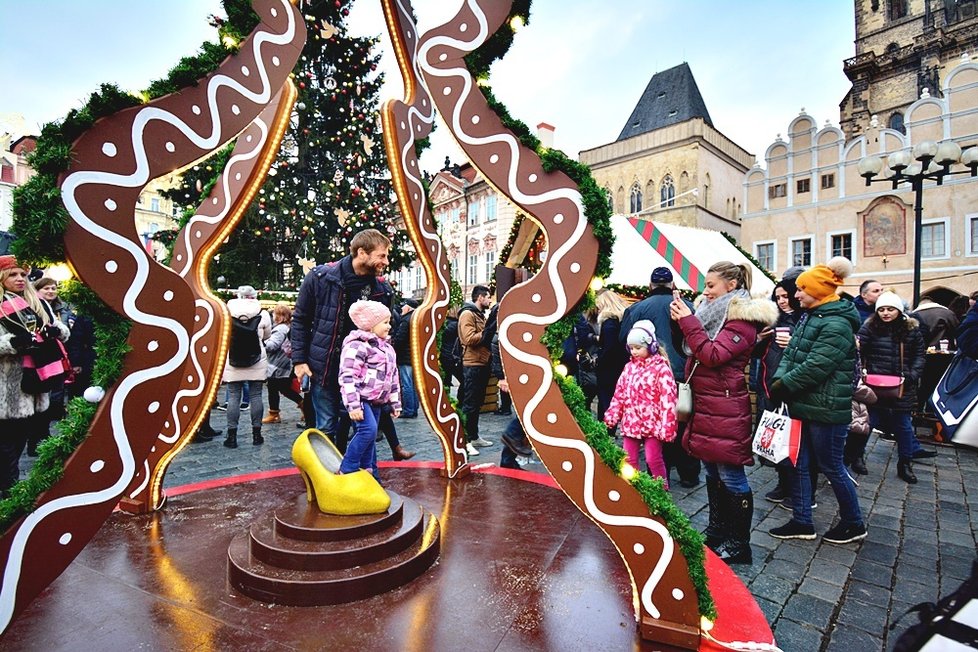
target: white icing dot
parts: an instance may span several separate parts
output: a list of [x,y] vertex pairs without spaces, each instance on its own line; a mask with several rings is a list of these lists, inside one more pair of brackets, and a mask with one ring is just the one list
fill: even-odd
[[185,405],[182,408],[182,412],[186,414],[189,410],[189,407]]
[[195,315],[195,322],[199,322],[201,318],[200,315]]
[[100,471],[104,468],[105,464],[104,460],[95,460],[90,466],[90,470],[92,473],[96,473]]
[[430,328],[431,327],[427,326],[425,328],[425,333],[430,333]]
[[678,601],[682,600],[685,596],[684,592],[678,588],[674,588],[672,591],[672,595],[674,599]]
[[102,145],[102,152],[107,156],[112,157],[116,156],[117,152],[117,148],[113,143],[107,142]]
[[538,178],[538,177],[535,173],[529,175],[528,179],[531,183],[536,181]]
[[178,254],[175,259],[179,262],[183,260],[183,256],[182,254]]
[[400,129],[406,129],[406,123],[403,121],[401,121],[400,124]]
[[253,136],[254,135],[250,134],[246,136],[246,142],[250,143],[251,142],[253,141]]
[[239,172],[235,174],[235,180],[239,182],[242,176],[240,172]]
[[175,152],[176,148],[174,143],[169,141],[165,143],[165,149],[169,152]]
[[220,200],[216,197],[215,196],[212,200],[212,204],[217,205],[219,201]]
[[111,273],[115,273],[118,269],[118,264],[114,261],[110,260],[105,263],[105,268],[107,272]]
[[542,298],[540,294],[532,294],[531,299],[534,303],[538,303],[540,302]]
[[276,66],[276,67],[280,65],[280,61],[279,57],[275,56],[273,56],[271,60],[274,66]]
[[208,348],[207,346],[203,346],[201,349],[202,353],[206,353],[208,352]]
[[619,492],[615,490],[611,490],[608,494],[609,499],[614,502],[618,502],[620,500],[621,496]]
[[187,380],[189,382],[193,382],[194,378],[192,375],[188,375]]
[[640,555],[644,554],[645,550],[645,546],[640,543],[636,543],[635,545],[634,543],[633,549],[636,554]]
[[480,116],[476,115],[474,115],[471,120],[472,122],[472,124],[478,124],[480,121]]
[[566,471],[564,472],[569,472],[573,470],[573,464],[569,461],[564,461],[561,465],[562,470]]
[[154,413],[158,411],[160,407],[160,403],[156,401],[154,401],[147,406],[147,411],[150,413]]
[[410,167],[414,168],[416,164],[417,163],[413,160],[411,160],[409,164],[410,166]]
[[449,87],[445,87],[442,92],[443,92],[443,95],[447,96],[451,94],[452,93],[452,89]]
[[197,238],[201,238],[202,237],[202,233],[200,230],[196,230],[194,235],[196,239]]
[[239,115],[241,111],[238,105],[235,104],[231,106],[231,110],[234,115]]
[[[246,77],[250,75],[250,71],[247,66],[242,66],[241,69],[242,74]],[[273,8],[273,16],[275,15],[274,11],[275,11]]]
[[524,342],[529,342],[533,340],[533,334],[529,332],[525,332],[522,337],[522,338]]
[[416,131],[420,133],[422,129],[421,123],[416,126]]
[[575,274],[579,272],[581,268],[581,266],[579,263],[575,262],[570,265],[570,271]]
[[560,224],[564,221],[564,217],[562,214],[558,214],[554,216],[553,220],[555,224]]
[[466,23],[462,23],[459,27],[459,31],[463,33],[466,32],[468,27]]
[[437,393],[437,388],[432,388],[431,390],[431,394],[434,395],[438,394]]
[[166,421],[164,424],[164,428],[169,429],[170,427],[170,421]]
[[163,295],[163,299],[168,302],[173,300],[174,293],[170,290],[166,290]]
[[427,105],[427,101],[426,99],[422,99],[421,104],[426,107]]
[[409,38],[413,38],[414,36],[412,32],[408,30],[407,35]]
[[155,453],[156,451],[156,446],[153,446],[151,449],[151,453]]
[[71,533],[64,533],[58,540],[61,545],[68,545],[72,539]]
[[104,205],[109,211],[115,211],[117,207],[117,205],[115,201],[110,198],[105,200]]
[[159,345],[158,341],[154,340],[147,343],[147,350],[151,352],[152,352],[156,351],[159,347]]
[[[277,17],[278,13],[276,8],[274,7],[273,6],[270,10],[271,16],[273,17]],[[243,69],[246,70],[246,69],[247,68]]]
[[415,201],[417,201],[419,198],[418,194],[416,193],[415,192],[412,196]]
[[201,108],[197,105],[193,105],[192,108],[192,112],[196,115],[200,115],[201,113]]
[[496,154],[492,154],[489,158],[490,163],[494,164],[498,162],[500,157]]
[[556,423],[558,419],[556,414],[554,413],[548,413],[546,417],[547,421],[552,424]]
[[521,374],[518,379],[520,384],[527,384],[529,380],[529,376],[526,374]]
[[441,53],[443,54],[439,55],[439,61],[443,61],[447,60],[448,56],[446,53]]

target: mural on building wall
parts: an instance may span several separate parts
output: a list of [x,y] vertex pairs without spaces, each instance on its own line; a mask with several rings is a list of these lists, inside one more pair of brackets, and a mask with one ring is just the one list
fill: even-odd
[[859,214],[862,227],[863,257],[875,257],[907,254],[906,205],[894,196],[885,196],[874,200],[867,209]]

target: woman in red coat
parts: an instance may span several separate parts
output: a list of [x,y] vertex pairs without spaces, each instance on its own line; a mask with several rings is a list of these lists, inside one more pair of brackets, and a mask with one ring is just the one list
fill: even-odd
[[709,504],[709,525],[706,531],[707,545],[728,563],[751,563],[752,557],[749,540],[753,509],[753,497],[743,466],[753,464],[751,407],[745,373],[759,331],[777,322],[778,312],[775,303],[763,299],[755,300],[750,297],[751,272],[749,266],[723,261],[713,265],[707,272],[703,300],[698,303],[695,314],[677,297],[670,306],[671,317],[678,322],[685,338],[684,348],[687,354],[686,375],[693,389],[694,411],[683,438],[683,447],[693,456],[703,461],[706,469]]

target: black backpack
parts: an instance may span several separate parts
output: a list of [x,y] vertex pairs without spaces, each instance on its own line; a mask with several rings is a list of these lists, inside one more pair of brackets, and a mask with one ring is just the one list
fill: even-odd
[[233,367],[251,367],[260,361],[262,351],[258,331],[261,320],[261,313],[249,319],[245,318],[232,318],[231,335],[228,356],[228,363]]

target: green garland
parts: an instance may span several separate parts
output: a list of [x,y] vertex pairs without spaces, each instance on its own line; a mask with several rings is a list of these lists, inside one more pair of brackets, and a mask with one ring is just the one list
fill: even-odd
[[[572,160],[559,150],[541,148],[540,142],[525,124],[511,116],[506,107],[495,98],[487,85],[479,85],[490,107],[500,118],[504,127],[513,132],[523,145],[535,151],[540,156],[545,172],[560,171],[568,175],[578,186],[584,209],[584,215],[598,242],[598,256],[595,273],[600,279],[609,276],[613,267],[611,257],[614,241],[610,220],[611,212],[605,193],[594,180],[587,166]],[[630,482],[643,498],[651,513],[663,519],[671,536],[680,548],[687,561],[690,578],[697,592],[700,615],[716,619],[716,608],[707,584],[702,534],[692,528],[687,517],[677,508],[660,480],[640,471]],[[588,443],[617,475],[626,454],[611,438],[605,425],[599,422],[585,405],[583,394],[573,379],[554,374],[564,399],[583,432]],[[564,341],[571,333],[579,312],[589,310],[594,304],[594,294],[589,290],[575,308],[555,323],[548,326],[542,339],[553,361],[560,358]],[[489,58],[482,55],[481,50],[487,47],[498,59],[506,50],[498,51],[499,44],[505,42],[507,49],[512,37],[511,29],[501,28],[502,36],[496,41],[496,34],[481,48],[465,58],[473,75],[483,80],[487,78],[490,62],[478,67]],[[521,220],[516,218],[510,239],[502,251],[501,260],[506,261],[510,255]]]
[[[215,70],[260,21],[248,0],[224,0],[224,8],[230,18],[220,26],[219,35],[231,46],[205,42],[196,56],[183,58],[165,79],[154,82],[138,98],[110,84],[102,84],[81,109],[72,109],[62,121],[45,124],[28,162],[36,173],[28,182],[14,189],[12,230],[17,235],[11,249],[22,263],[44,268],[65,260],[63,238],[70,218],[62,201],[57,179],[69,168],[72,143],[99,119],[192,85]],[[57,434],[46,439],[38,448],[39,456],[28,477],[12,486],[8,497],[0,502],[0,529],[6,529],[18,518],[32,511],[39,495],[53,486],[61,477],[67,460],[86,436],[98,406],[76,397],[66,405],[66,414],[57,427]],[[108,389],[118,380],[128,349],[127,339],[132,324],[113,311],[89,289],[77,281],[64,283],[62,298],[93,321],[95,361],[92,384]]]

